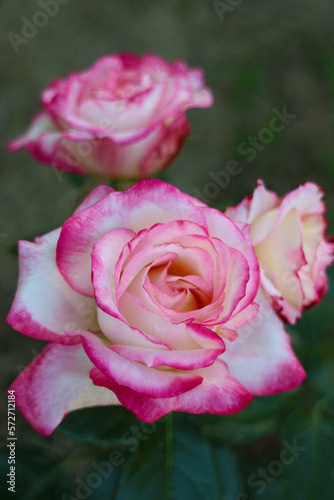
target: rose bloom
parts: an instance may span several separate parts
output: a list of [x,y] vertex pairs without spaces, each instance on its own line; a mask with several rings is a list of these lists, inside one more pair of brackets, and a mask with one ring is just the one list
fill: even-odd
[[237,206],[228,208],[225,213],[233,220],[249,224],[251,239],[255,252],[260,264],[261,278],[261,284],[271,298],[273,306],[279,315],[287,322],[294,323],[300,318],[303,311],[318,303],[326,291],[328,286],[326,270],[333,260],[333,238],[325,238],[326,221],[324,217],[325,206],[322,200],[323,193],[319,186],[310,182],[280,198],[274,192],[266,190],[263,181],[259,180],[258,185],[251,197],[247,197]]
[[209,108],[213,103],[212,93],[204,86],[203,75],[201,69],[189,69],[184,62],[179,61],[169,64],[159,57],[152,55],[146,55],[141,59],[129,53],[101,58],[89,69],[81,73],[73,74],[63,80],[57,80],[42,93],[42,102],[44,110],[35,117],[26,133],[8,146],[12,152],[25,148],[41,162],[63,170],[80,174],[97,174],[108,178],[125,179],[135,179],[147,177],[166,168],[180,149],[190,130],[185,111],[191,108]]
[[50,434],[69,411],[86,406],[122,404],[144,421],[151,422],[171,411],[224,414],[237,412],[250,402],[253,394],[263,395],[291,389],[303,380],[305,373],[294,355],[280,321],[259,290],[259,272],[258,263],[250,241],[234,223],[222,213],[205,205],[162,181],[148,180],[139,182],[125,192],[116,192],[106,186],[97,187],[62,227],[31,242],[21,241],[19,245],[20,271],[18,288],[8,319],[9,324],[21,333],[52,342],[14,382],[11,389],[15,389],[17,405],[31,424],[43,434]]

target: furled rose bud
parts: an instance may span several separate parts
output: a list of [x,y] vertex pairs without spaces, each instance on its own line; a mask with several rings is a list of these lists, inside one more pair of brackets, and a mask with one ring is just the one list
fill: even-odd
[[259,267],[251,243],[234,222],[217,210],[210,208],[162,181],[147,180],[134,184],[128,191],[116,192],[106,186],[97,187],[62,227],[32,242],[20,241],[20,274],[18,288],[8,319],[10,325],[24,334],[51,342],[29,367],[17,378],[12,387],[16,392],[16,403],[30,423],[43,434],[50,434],[69,411],[85,406],[122,404],[146,422],[151,422],[171,411],[224,414],[236,412],[248,404],[254,394],[264,395],[290,389],[302,381],[305,374],[293,352],[281,322],[259,290]]
[[334,245],[331,238],[327,239],[325,235],[326,221],[323,215],[325,208],[322,198],[323,194],[319,186],[310,182],[280,198],[273,192],[267,190],[262,181],[258,181],[258,185],[254,192],[252,197],[248,197],[235,207],[229,207],[224,213],[233,220],[250,224],[251,241],[260,264],[262,286],[271,297],[273,305],[280,316],[290,323],[294,323],[300,318],[303,311],[318,303],[326,291],[328,286],[327,282],[326,269],[333,260]]
[[36,116],[26,133],[10,144],[10,150],[14,152],[24,147],[41,162],[63,170],[83,174],[97,174],[107,178],[122,179],[135,179],[147,177],[166,168],[179,151],[190,130],[185,114],[186,109],[210,107],[213,103],[212,92],[205,87],[201,69],[189,69],[184,62],[179,61],[169,64],[159,57],[152,55],[146,55],[141,59],[131,54],[122,54],[102,58],[86,71],[71,75],[63,80],[57,80],[42,93],[43,111]]

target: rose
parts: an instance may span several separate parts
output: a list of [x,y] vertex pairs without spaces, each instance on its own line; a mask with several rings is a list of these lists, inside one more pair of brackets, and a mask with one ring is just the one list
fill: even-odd
[[107,186],[97,187],[61,228],[31,242],[19,242],[20,274],[18,289],[8,319],[13,328],[27,335],[51,342],[42,353],[13,383],[17,404],[30,423],[42,433],[49,435],[69,411],[86,406],[121,403],[146,422],[150,422],[171,411],[224,414],[238,411],[250,401],[253,394],[269,394],[296,386],[305,376],[290,347],[289,341],[274,313],[268,315],[262,302],[259,314],[254,298],[258,293],[259,275],[258,263],[250,241],[232,221],[219,211],[210,208],[162,181],[148,180],[139,182],[125,192],[115,192]]
[[202,70],[198,69],[188,69],[184,62],[177,61],[169,65],[162,59],[153,55],[147,55],[141,59],[129,53],[101,58],[88,70],[55,82],[42,93],[43,111],[36,116],[27,132],[21,137],[11,143],[9,147],[14,152],[24,147],[41,162],[63,170],[83,174],[95,173],[108,178],[135,179],[149,176],[167,167],[181,147],[190,129],[184,113],[189,108],[203,108],[211,106],[213,102],[212,92],[204,86]]
[[310,182],[280,198],[272,191],[268,191],[260,179],[252,197],[245,198],[238,206],[228,208],[224,213],[234,220],[250,224],[250,233],[255,252],[260,264],[262,286],[271,297],[273,305],[280,316],[290,323],[294,323],[300,318],[303,311],[318,303],[326,291],[328,286],[327,282],[326,269],[332,262],[334,245],[331,238],[327,239],[325,235],[326,221],[324,217],[325,206],[321,199],[323,194],[319,186]]

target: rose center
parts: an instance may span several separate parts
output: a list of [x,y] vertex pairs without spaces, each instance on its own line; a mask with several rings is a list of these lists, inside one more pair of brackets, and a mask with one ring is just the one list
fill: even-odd
[[167,309],[171,309],[176,312],[185,312],[200,309],[208,305],[211,300],[211,295],[207,289],[207,285],[200,276],[197,275],[195,270],[191,269],[191,266],[187,265],[179,261],[182,259],[176,259],[172,262],[164,265],[155,266],[151,268],[147,275],[149,282],[148,288],[156,301],[162,306]]

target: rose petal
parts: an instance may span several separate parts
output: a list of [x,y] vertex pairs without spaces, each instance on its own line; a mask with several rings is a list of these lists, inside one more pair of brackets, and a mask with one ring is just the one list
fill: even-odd
[[214,414],[230,414],[238,412],[251,401],[252,397],[242,385],[229,373],[225,363],[220,360],[216,360],[214,364],[208,367],[194,371],[203,378],[203,382],[192,390],[178,396],[164,399],[158,398],[147,397],[126,387],[117,384],[111,379],[107,377],[95,368],[91,372],[91,378],[95,384],[113,390],[123,405],[135,413],[138,418],[149,423],[154,421],[172,411],[183,411],[189,413],[199,414],[208,412]]
[[224,242],[225,245],[239,251],[248,262],[249,270],[249,280],[246,286],[246,292],[236,308],[235,313],[242,311],[246,306],[252,302],[257,292],[259,284],[259,264],[251,244],[246,234],[243,234],[233,221],[217,210],[206,207],[201,207],[201,211],[205,216],[209,231],[210,236],[219,239]]
[[89,373],[93,366],[81,345],[65,346],[57,344],[49,344],[42,352],[18,377],[11,386],[9,390],[14,390],[16,398],[15,403],[32,426],[38,431],[45,435],[51,434],[68,412],[76,409],[90,406],[119,404],[118,399],[112,391],[95,386],[89,377]]
[[244,198],[238,205],[227,207],[225,213],[231,220],[250,224],[255,220],[257,216],[266,211],[276,207],[279,199],[275,193],[267,190],[262,180],[258,180],[258,184],[254,191],[252,196]]
[[17,331],[35,338],[57,342],[72,343],[79,340],[68,336],[65,332],[78,328],[88,329],[95,331],[99,329],[95,319],[97,310],[95,300],[81,296],[70,287],[59,272],[55,261],[57,241],[60,233],[60,228],[48,234],[36,239],[34,243],[23,241],[19,242],[20,273],[18,287],[12,307],[6,321]]
[[177,189],[161,181],[152,179],[137,183],[125,192],[118,192],[112,193],[91,207],[76,214],[69,218],[63,226],[57,249],[57,264],[60,271],[72,288],[84,295],[93,296],[93,289],[90,270],[91,266],[90,259],[93,247],[96,241],[107,232],[120,227],[138,232],[144,228],[148,228],[157,223],[167,222],[177,219],[185,219],[205,226],[205,219],[199,210]]
[[15,152],[20,149],[25,148],[42,163],[48,164],[66,171],[81,174],[86,173],[69,152],[65,145],[66,140],[73,141],[84,141],[88,137],[76,132],[65,132],[59,129],[50,116],[46,113],[42,112],[35,117],[27,131],[20,137],[8,145],[11,152]]
[[304,370],[297,359],[291,347],[289,337],[285,331],[283,324],[271,307],[263,291],[260,289],[255,301],[260,305],[259,314],[247,325],[238,331],[238,338],[233,342],[226,341],[226,351],[219,357],[226,362],[232,375],[253,395],[262,396],[293,389],[301,383],[306,375]]
[[192,389],[203,382],[201,376],[191,373],[179,371],[166,371],[148,367],[138,362],[130,361],[107,347],[100,338],[90,332],[76,331],[72,335],[80,335],[83,346],[88,356],[97,368],[102,371],[105,375],[112,378],[118,384],[123,385],[151,397],[158,397],[167,398],[175,396]]

